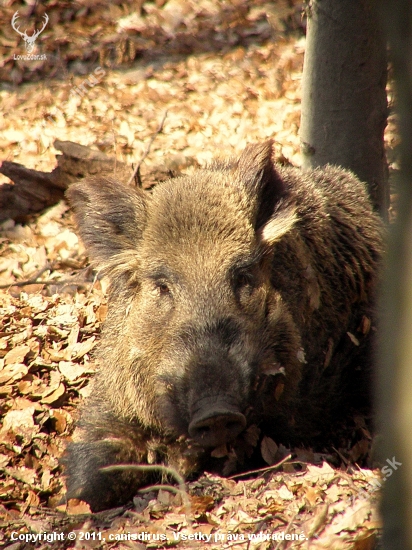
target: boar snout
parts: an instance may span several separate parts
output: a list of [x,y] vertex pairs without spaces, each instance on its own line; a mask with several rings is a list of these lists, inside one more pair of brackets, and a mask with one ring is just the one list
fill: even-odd
[[224,402],[212,402],[211,399],[203,399],[201,408],[199,408],[193,416],[188,428],[189,434],[197,443],[203,447],[215,447],[231,441],[235,439],[237,435],[243,431],[246,426],[246,419],[244,415],[234,407]]

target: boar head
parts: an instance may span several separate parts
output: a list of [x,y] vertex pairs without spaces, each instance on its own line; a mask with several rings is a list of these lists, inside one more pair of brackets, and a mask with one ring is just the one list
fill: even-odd
[[101,367],[98,386],[119,417],[162,433],[188,436],[204,447],[213,447],[234,440],[245,428],[256,379],[263,372],[278,370],[284,374],[287,391],[279,398],[286,400],[294,393],[300,377],[298,362],[278,350],[299,349],[299,339],[282,298],[276,290],[271,271],[271,261],[277,242],[291,232],[297,218],[287,188],[273,165],[271,141],[248,146],[237,161],[218,163],[189,177],[182,177],[159,184],[150,194],[141,190],[124,186],[109,178],[96,178],[71,185],[68,191],[78,229],[93,262],[110,280],[109,309],[98,357]]

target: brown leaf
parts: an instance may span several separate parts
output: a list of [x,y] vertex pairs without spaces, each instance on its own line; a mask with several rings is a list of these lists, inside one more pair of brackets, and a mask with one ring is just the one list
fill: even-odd
[[0,386],[0,396],[4,396],[11,395],[13,392],[13,385],[3,385],[5,386]]
[[308,486],[304,488],[305,494],[305,496],[311,506],[315,506],[315,505],[318,501],[319,497],[320,499],[319,489],[315,487]]
[[16,480],[24,483],[31,486],[36,482],[37,476],[36,470],[29,468],[23,467],[6,468],[6,473]]
[[286,486],[287,485],[282,485],[279,489],[277,493],[279,497],[283,500],[293,500],[294,498],[293,492],[289,490]]
[[5,355],[4,360],[6,365],[14,363],[22,363],[27,355],[31,350],[30,346],[23,344],[25,345],[20,345],[16,347],[11,350]]
[[[213,497],[205,495],[206,496],[190,496],[190,501],[192,512],[197,515],[201,515],[210,510],[213,509],[215,503]],[[182,511],[184,511],[183,509],[182,507]]]
[[43,472],[41,478],[41,487],[43,491],[45,491],[49,489],[51,480],[53,476],[52,475],[49,469],[46,468]]
[[11,459],[11,457],[3,454],[0,454],[0,469],[4,469],[9,463]]
[[33,416],[35,409],[35,405],[30,406],[22,410],[11,410],[6,413],[3,419],[3,423],[1,431],[6,431],[10,430],[18,432],[20,428],[27,428],[34,427],[34,423]]
[[219,446],[213,449],[213,450],[210,454],[212,457],[217,458],[221,458],[229,455],[229,451],[226,444],[223,444]]
[[41,399],[41,402],[45,404],[52,404],[56,402],[64,395],[65,391],[65,387],[63,383],[60,383],[56,390],[55,390],[50,394],[48,396]]
[[314,484],[318,484],[321,485],[330,482],[336,476],[335,472],[331,466],[327,462],[323,462],[322,466],[320,467],[308,464],[306,478]]
[[371,447],[371,443],[369,439],[363,438],[355,444],[349,452],[349,456],[352,462],[358,462],[361,457],[366,457]]
[[371,319],[366,316],[363,316],[361,322],[359,329],[362,333],[362,334],[366,335],[369,333],[372,324]]
[[28,494],[25,503],[27,506],[38,507],[40,503],[40,499],[38,495],[32,491],[30,490],[29,489]]
[[361,500],[346,509],[345,513],[336,517],[330,526],[331,532],[338,534],[343,531],[356,531],[360,527],[362,527],[371,513],[369,502]]
[[[65,509],[66,513],[70,515],[85,514],[91,513],[91,510],[89,506],[86,502],[76,499],[69,499],[67,503],[67,508],[65,505],[64,511]],[[57,508],[60,509],[60,507]]]
[[353,549],[354,550],[374,550],[376,547],[376,532],[371,532],[373,533],[368,533],[364,536],[354,542]]
[[96,315],[100,323],[104,322],[107,316],[108,307],[107,304],[104,304],[100,305],[96,312]]
[[245,432],[243,437],[244,437],[245,442],[255,448],[259,440],[260,432],[261,431],[258,427],[256,424],[249,426]]
[[55,428],[57,433],[60,434],[64,433],[67,427],[68,421],[68,420],[72,421],[70,414],[62,409],[54,409],[51,413],[52,418],[56,419],[55,420]]
[[312,537],[323,528],[328,521],[328,504],[321,504],[316,508],[314,517],[310,521],[310,525],[309,529],[308,538]]
[[359,346],[360,344],[359,340],[350,332],[348,330],[347,334],[352,342],[355,346]]
[[263,458],[268,465],[276,464],[276,454],[278,450],[278,446],[273,439],[266,436],[262,438],[261,447],[261,453]]
[[63,375],[69,382],[73,382],[85,373],[86,367],[70,361],[60,361],[58,366],[60,371]]
[[80,343],[77,343],[73,346],[72,351],[72,359],[77,358],[75,359],[79,359],[83,357],[83,356],[91,351],[95,345],[95,337],[93,336]]
[[7,432],[11,432],[20,438],[19,444],[23,447],[29,445],[32,441],[33,437],[40,431],[40,427],[34,423],[33,415],[35,410],[34,405],[21,410],[11,410],[6,413],[3,420],[3,425],[0,431],[1,434],[6,434]]
[[4,384],[10,381],[14,381],[20,379],[28,373],[28,367],[21,363],[13,363],[8,365],[0,371],[0,385]]
[[281,382],[279,382],[276,387],[275,390],[274,396],[277,401],[279,400],[284,390],[285,384]]

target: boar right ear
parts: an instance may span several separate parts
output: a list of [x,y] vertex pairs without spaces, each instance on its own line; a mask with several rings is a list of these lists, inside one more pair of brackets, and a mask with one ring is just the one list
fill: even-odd
[[110,178],[93,177],[71,185],[65,193],[73,209],[75,221],[80,235],[92,259],[97,265],[107,263],[114,256],[135,249],[137,244],[141,237],[146,221],[146,198],[143,191],[123,185]]

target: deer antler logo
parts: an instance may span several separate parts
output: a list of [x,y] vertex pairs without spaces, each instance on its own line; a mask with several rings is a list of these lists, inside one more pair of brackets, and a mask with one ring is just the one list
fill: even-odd
[[38,37],[44,30],[49,20],[49,18],[47,14],[44,15],[44,22],[43,26],[40,30],[34,31],[32,36],[28,36],[25,30],[23,34],[19,29],[20,27],[15,26],[18,16],[18,11],[16,11],[13,16],[11,23],[12,27],[16,32],[22,36],[25,43],[25,47],[28,53],[32,52],[34,48],[35,42]]

